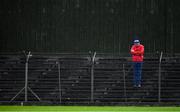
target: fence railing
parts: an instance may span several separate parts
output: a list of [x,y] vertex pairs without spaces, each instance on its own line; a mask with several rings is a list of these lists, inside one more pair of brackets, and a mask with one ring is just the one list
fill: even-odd
[[163,58],[163,53],[156,57],[145,57],[144,64],[143,63],[142,88],[133,88],[133,71],[129,57],[125,57],[108,55],[99,55],[95,52],[88,55],[82,56],[78,54],[77,56],[71,55],[47,55],[33,55],[31,58],[29,53],[24,57],[17,55],[0,55],[0,62],[0,102],[48,102],[60,104],[80,104],[78,103],[87,104],[111,104],[124,102],[129,103],[144,103],[142,102],[151,103],[180,103],[180,76],[178,75],[180,70],[180,56],[169,57],[165,56]]

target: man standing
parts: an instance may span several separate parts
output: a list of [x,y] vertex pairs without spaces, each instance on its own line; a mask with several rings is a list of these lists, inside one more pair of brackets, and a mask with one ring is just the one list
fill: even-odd
[[134,40],[134,44],[131,48],[131,51],[130,51],[132,55],[132,59],[134,68],[134,86],[137,87],[141,87],[141,78],[142,66],[144,55],[144,47],[141,43],[140,45],[140,41],[138,40]]

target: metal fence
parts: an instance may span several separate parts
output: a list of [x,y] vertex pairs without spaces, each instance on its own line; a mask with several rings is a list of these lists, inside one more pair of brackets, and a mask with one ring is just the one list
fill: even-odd
[[173,104],[180,103],[180,87],[179,83],[180,79],[179,74],[180,56],[177,55],[172,57],[162,53],[152,56],[146,56],[143,64],[142,87],[140,88],[133,88],[133,68],[129,57],[120,55],[116,55],[98,54],[96,52],[88,54],[59,54],[53,55],[35,54],[33,55],[29,52],[23,56],[17,55],[0,55],[0,97],[1,95],[0,102],[3,103],[19,103],[17,102],[44,103],[42,102],[53,104],[96,104],[105,105],[126,103],[128,104],[135,103],[133,104],[152,103],[150,104],[159,103],[168,103]]

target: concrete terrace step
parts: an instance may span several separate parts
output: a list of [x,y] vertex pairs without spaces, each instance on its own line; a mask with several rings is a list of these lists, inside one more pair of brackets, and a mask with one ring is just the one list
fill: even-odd
[[[61,63],[60,64],[61,76],[61,83],[62,101],[67,103],[71,103],[90,102],[91,94],[91,60],[90,55],[83,55],[85,56],[77,55],[51,55],[45,56],[39,55],[35,55],[29,59],[29,87],[39,95],[41,99],[50,101],[57,102],[59,97],[58,95],[59,83],[59,79],[57,62]],[[142,75],[142,88],[133,88],[133,66],[131,61],[130,63],[130,57],[110,56],[102,56],[98,55],[95,59],[94,74],[94,101],[102,103],[115,102],[158,102],[158,83],[159,57],[145,57],[143,64]],[[0,55],[0,101],[8,100],[12,98],[24,85],[25,65],[25,58],[21,56],[4,56]],[[166,102],[171,101],[179,101],[180,87],[180,79],[179,75],[180,67],[180,57],[163,57],[161,65],[161,76],[162,80],[161,84],[162,88],[162,101]],[[126,82],[126,96],[124,96],[125,89],[124,88],[124,82],[123,63],[125,68]],[[24,100],[24,91],[23,94],[17,97],[16,101]],[[37,100],[30,94],[28,99],[31,101]]]

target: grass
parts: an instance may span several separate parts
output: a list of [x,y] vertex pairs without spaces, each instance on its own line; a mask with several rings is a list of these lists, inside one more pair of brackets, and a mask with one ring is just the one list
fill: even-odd
[[180,107],[143,107],[127,106],[0,106],[0,112],[5,112],[3,111],[10,112],[180,112]]

